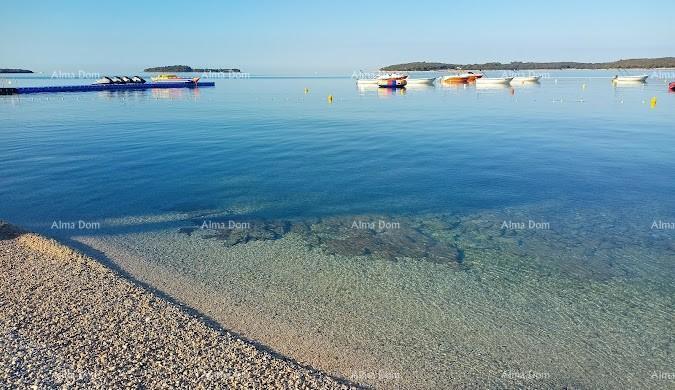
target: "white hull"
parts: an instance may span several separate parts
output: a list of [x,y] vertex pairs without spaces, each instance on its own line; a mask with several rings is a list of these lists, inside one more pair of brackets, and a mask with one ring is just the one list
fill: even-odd
[[407,84],[410,85],[432,85],[434,82],[436,78],[413,78],[411,79],[407,79]]
[[638,76],[618,76],[613,79],[614,82],[645,82],[648,77],[648,75],[640,75]]
[[483,78],[476,79],[476,84],[479,85],[505,85],[510,83],[513,79],[512,77],[498,78],[491,78],[481,77]]
[[511,83],[532,83],[537,82],[540,80],[541,76],[525,76],[523,77],[514,77]]

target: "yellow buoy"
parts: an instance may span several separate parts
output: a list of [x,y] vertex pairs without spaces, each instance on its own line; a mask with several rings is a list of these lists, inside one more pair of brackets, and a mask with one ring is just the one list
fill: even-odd
[[582,90],[585,90],[586,88],[586,84],[584,84],[586,83],[582,84]]
[[656,97],[652,97],[650,101],[650,106],[651,108],[655,108],[655,107],[657,103],[657,99]]
[[309,88],[304,88],[304,93],[307,94],[310,92]]
[[328,103],[332,103],[333,101],[333,95],[328,95],[327,99],[328,101]]

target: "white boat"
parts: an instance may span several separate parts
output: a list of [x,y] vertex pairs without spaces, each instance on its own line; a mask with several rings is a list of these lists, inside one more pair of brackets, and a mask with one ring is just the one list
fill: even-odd
[[378,80],[378,84],[379,88],[402,88],[406,86],[408,81],[404,78],[386,78],[388,79],[384,79]]
[[433,78],[407,78],[406,80],[408,85],[433,85],[434,82],[436,78],[435,77]]
[[501,77],[497,78],[487,77],[483,77],[476,79],[476,85],[490,85],[501,84],[505,85],[510,83],[513,79],[513,77]]
[[378,80],[399,79],[407,79],[408,77],[408,75],[397,73],[389,73],[387,74],[383,74],[377,77]]
[[645,82],[648,77],[648,75],[623,76],[619,76],[617,75],[611,80],[614,82]]
[[481,73],[476,73],[469,71],[470,72],[462,73],[458,76],[463,77],[467,77],[468,81],[471,82],[475,81],[475,80],[483,77],[484,75]]
[[95,81],[95,84],[112,84],[113,82],[114,81],[110,78],[105,76],[100,78]]
[[195,83],[195,84],[199,81],[200,77],[188,78],[180,77],[173,74],[162,74],[155,77],[151,77],[151,80],[156,83]]
[[511,82],[512,84],[515,83],[535,83],[539,81],[541,77],[542,76],[515,76]]

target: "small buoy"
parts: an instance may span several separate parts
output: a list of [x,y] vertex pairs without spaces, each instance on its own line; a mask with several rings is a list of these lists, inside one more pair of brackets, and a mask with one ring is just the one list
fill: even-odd
[[333,101],[333,95],[328,95],[327,99],[328,101],[328,103],[332,103]]
[[651,108],[655,108],[655,107],[657,103],[657,99],[656,97],[652,97],[650,101],[650,106]]
[[304,93],[307,94],[310,92],[309,88],[304,88]]
[[585,90],[586,89],[586,85],[584,82],[582,85],[582,90]]

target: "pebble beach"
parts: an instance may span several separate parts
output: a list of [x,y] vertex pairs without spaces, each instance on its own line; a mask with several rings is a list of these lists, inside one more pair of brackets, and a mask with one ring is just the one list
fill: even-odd
[[21,388],[153,388],[179,387],[204,388],[295,388],[346,389],[355,387],[338,378],[334,378],[211,325],[180,305],[166,300],[123,277],[96,261],[52,240],[33,233],[24,232],[4,222],[0,223],[0,387]]

